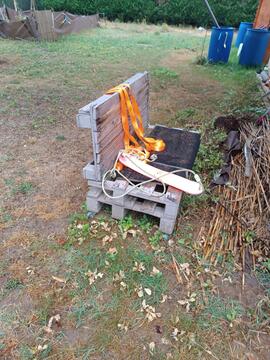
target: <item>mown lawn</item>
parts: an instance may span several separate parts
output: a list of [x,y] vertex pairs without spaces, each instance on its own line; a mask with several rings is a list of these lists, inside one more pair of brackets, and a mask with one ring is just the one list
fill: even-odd
[[[88,131],[76,129],[75,117],[78,109],[138,71],[149,71],[151,78],[151,122],[200,130],[202,137],[202,145],[194,168],[203,176],[206,187],[221,163],[220,142],[224,136],[212,128],[215,116],[227,114],[260,114],[263,110],[256,84],[254,71],[238,67],[235,49],[228,65],[196,65],[196,58],[201,55],[204,34],[195,30],[138,24],[103,23],[100,29],[66,37],[53,43],[0,40],[0,146],[0,239],[1,243],[0,264],[0,357],[4,359],[163,359],[267,359],[269,354],[269,273],[257,270],[246,273],[246,287],[241,289],[241,268],[232,258],[228,259],[224,268],[214,267],[203,260],[200,242],[204,228],[209,220],[209,210],[212,205],[208,195],[184,198],[180,216],[174,233],[170,238],[159,233],[156,220],[148,217],[130,214],[121,222],[111,219],[108,207],[93,219],[88,219],[84,203],[87,188],[81,174],[82,167],[87,163],[91,154],[90,135]],[[175,262],[180,270],[180,281],[175,275]]]

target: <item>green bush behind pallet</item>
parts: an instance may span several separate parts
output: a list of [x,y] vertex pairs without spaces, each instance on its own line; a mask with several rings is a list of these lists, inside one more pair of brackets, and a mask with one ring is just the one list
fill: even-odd
[[[148,23],[161,23],[165,22],[172,25],[186,24],[196,26],[211,26],[212,22],[203,0],[36,0],[39,9],[53,9],[57,11],[65,10],[77,14],[87,14],[102,13],[110,20],[117,20],[127,22],[140,22],[145,21]],[[228,25],[237,27],[241,21],[253,21],[255,16],[258,0],[209,0],[210,3],[220,25]],[[27,8],[31,0],[17,0],[18,5],[22,8]],[[1,0],[7,3],[14,3],[10,0]]]

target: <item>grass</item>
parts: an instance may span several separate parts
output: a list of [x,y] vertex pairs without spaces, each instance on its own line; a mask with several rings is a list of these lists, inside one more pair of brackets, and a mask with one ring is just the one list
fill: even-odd
[[[254,71],[238,67],[235,49],[227,65],[194,64],[194,59],[200,54],[204,36],[189,29],[139,24],[106,23],[97,29],[64,37],[53,43],[42,42],[38,43],[4,40],[0,41],[1,56],[8,61],[4,66],[0,93],[1,109],[0,132],[4,150],[0,157],[0,167],[2,176],[0,198],[0,229],[3,233],[4,249],[0,256],[0,274],[4,289],[1,294],[1,328],[4,334],[1,338],[0,353],[8,349],[10,357],[16,359],[46,358],[69,359],[111,358],[136,360],[141,358],[164,359],[189,359],[208,358],[210,349],[218,359],[228,359],[228,349],[234,339],[244,342],[241,330],[246,330],[243,318],[247,317],[247,307],[228,296],[217,296],[215,290],[224,286],[216,283],[215,269],[204,263],[199,245],[195,241],[198,229],[202,224],[202,215],[208,216],[209,195],[198,197],[185,196],[182,203],[182,214],[176,232],[169,237],[164,237],[157,229],[157,221],[149,216],[130,214],[121,221],[112,220],[108,209],[89,219],[84,201],[86,186],[79,172],[88,159],[89,133],[76,130],[74,123],[77,110],[136,72],[148,70],[151,77],[151,122],[170,126],[191,128],[201,131],[201,145],[194,169],[202,175],[206,186],[223,161],[220,152],[224,134],[213,129],[213,119],[220,114],[261,113],[261,105],[258,100]],[[268,320],[268,262],[256,273],[265,289],[261,303],[262,292],[258,291],[257,307],[249,317],[250,327],[256,329]],[[54,325],[52,334],[44,334],[44,327],[55,313],[61,315],[61,326]],[[188,313],[184,306],[179,305],[178,300],[189,299],[194,291],[197,295]],[[177,282],[172,254],[180,267],[181,285]],[[185,332],[176,341],[172,336],[175,327]],[[225,267],[232,277],[235,269],[231,262]],[[147,310],[157,316],[153,321],[147,322]],[[152,355],[148,349],[151,342],[156,344]],[[48,347],[40,348],[49,336]],[[15,310],[4,302],[17,304]],[[224,325],[227,331],[226,336],[220,331]],[[240,286],[238,282],[234,287],[238,293]],[[208,299],[208,304],[202,297],[203,292]],[[10,339],[14,345],[9,349]],[[189,271],[182,270],[188,266]]]
[[208,327],[212,327],[210,328],[216,327],[220,331],[222,331],[224,326],[224,321],[228,323],[232,326],[235,321],[244,315],[245,311],[241,304],[237,301],[230,299],[225,299],[218,297],[220,296],[215,296],[211,295],[208,299],[208,303],[203,311],[201,315],[201,320],[200,324],[203,328]]

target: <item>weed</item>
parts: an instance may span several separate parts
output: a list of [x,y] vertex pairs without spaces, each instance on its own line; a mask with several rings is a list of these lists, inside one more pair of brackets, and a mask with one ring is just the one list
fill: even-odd
[[220,144],[225,140],[226,136],[225,132],[221,131],[213,130],[211,132],[211,140],[209,137],[209,131],[203,130],[208,133],[208,139],[205,139],[206,137],[204,133],[203,139],[205,140],[200,146],[194,166],[194,170],[200,174],[205,174],[209,180],[214,174],[221,166],[223,162],[222,155],[220,151]]
[[222,329],[219,327],[221,326],[220,321],[225,320],[232,324],[236,319],[241,317],[245,313],[244,309],[238,301],[229,299],[223,299],[218,296],[211,295],[208,299],[208,303],[203,312],[201,316],[200,323],[203,327],[213,326],[218,329]]
[[194,62],[194,63],[198,65],[203,65],[207,64],[208,61],[206,57],[202,55],[198,55]]
[[77,221],[74,222],[69,226],[68,231],[68,236],[69,242],[73,243],[77,243],[76,242],[80,245],[88,238],[90,231],[90,227],[89,223],[81,224],[83,223],[77,223]]
[[57,135],[56,138],[56,140],[61,141],[67,140],[66,139],[64,135]]
[[9,187],[12,187],[14,184],[14,180],[12,179],[4,179],[4,184]]
[[262,327],[270,324],[270,299],[268,296],[264,296],[257,304],[255,310],[255,318],[256,324]]
[[10,279],[6,282],[5,287],[6,290],[15,290],[13,289],[21,288],[23,285],[21,281],[20,280],[16,278],[11,278],[13,279]]
[[267,260],[262,262],[262,266],[266,269],[265,270],[270,272],[270,259],[268,258]]
[[134,227],[134,225],[133,220],[131,215],[127,215],[129,216],[124,217],[124,219],[120,220],[119,223],[120,231],[121,229],[122,233],[126,232],[133,227]]
[[36,315],[41,325],[45,326],[47,323],[52,313],[52,309],[53,301],[52,294],[45,294],[41,299],[39,303]]
[[35,358],[34,353],[30,347],[24,344],[22,344],[19,349],[19,353],[20,357],[21,360],[30,360]]
[[16,192],[22,193],[23,194],[27,194],[33,191],[34,187],[32,183],[25,181],[27,182],[23,182],[19,184],[16,188]]
[[31,126],[33,130],[37,130],[41,127],[41,123],[40,120],[36,120],[38,119],[34,120],[31,124]]
[[169,26],[167,25],[169,24],[163,23],[161,27],[161,32],[169,32],[170,30]]
[[144,214],[138,221],[138,225],[140,228],[141,229],[146,232],[149,232],[153,226],[153,224],[151,220],[148,216]]
[[154,235],[150,236],[149,238],[149,242],[152,247],[155,248],[159,245],[162,238],[162,234],[159,230],[155,232]]
[[265,290],[269,297],[270,295],[270,266],[269,262],[270,264],[269,258],[268,260],[263,262],[260,267],[258,265],[255,272],[255,275],[258,281]]
[[255,237],[256,237],[256,233],[255,235],[254,231],[248,230],[244,233],[244,239],[246,243],[250,245],[251,244],[252,244]]
[[13,219],[11,214],[7,212],[4,211],[4,209],[0,208],[0,224],[1,222],[3,223],[7,223],[12,221]]
[[69,217],[69,223],[72,224],[76,223],[77,222],[83,222],[88,221],[87,215],[87,211],[86,204],[83,204],[81,208],[82,210],[82,212],[77,212],[73,214]]
[[162,81],[166,81],[173,80],[178,78],[178,74],[174,71],[168,68],[164,67],[158,67],[152,71],[153,75],[158,78]]
[[50,116],[48,116],[47,121],[48,123],[52,125],[56,124],[56,119],[54,117]]

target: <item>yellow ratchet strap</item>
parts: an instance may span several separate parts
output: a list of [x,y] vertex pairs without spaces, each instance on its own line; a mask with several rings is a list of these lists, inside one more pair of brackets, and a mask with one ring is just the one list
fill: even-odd
[[[164,141],[160,139],[156,139],[148,137],[145,137],[142,119],[139,107],[135,98],[130,89],[130,86],[127,84],[122,84],[109,90],[106,94],[111,94],[118,93],[120,97],[120,111],[122,124],[124,132],[124,145],[126,151],[130,151],[134,150],[145,154],[145,159],[149,158],[151,151],[163,151],[166,146]],[[145,149],[140,145],[138,141],[134,136],[130,134],[129,119],[138,138],[144,145]]]

